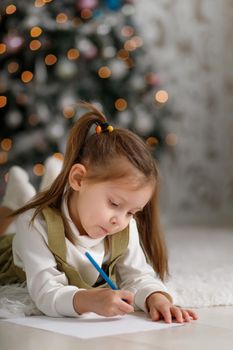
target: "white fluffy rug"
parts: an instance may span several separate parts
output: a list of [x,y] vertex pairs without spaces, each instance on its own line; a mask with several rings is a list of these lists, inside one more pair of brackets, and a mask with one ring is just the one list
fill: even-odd
[[[206,307],[222,305],[233,305],[233,229],[219,228],[187,227],[187,228],[168,229],[166,235],[169,250],[170,272],[170,277],[166,284],[169,290],[174,297],[175,304],[185,307]],[[0,287],[0,318],[5,318],[26,315],[36,315],[40,313],[31,300],[24,285],[19,286],[15,285],[14,286]]]
[[233,305],[233,228],[222,228],[185,227],[178,229],[173,229],[167,230],[166,236],[169,250],[170,262],[170,278],[167,285],[174,298],[176,304],[185,307],[205,307],[225,305]]

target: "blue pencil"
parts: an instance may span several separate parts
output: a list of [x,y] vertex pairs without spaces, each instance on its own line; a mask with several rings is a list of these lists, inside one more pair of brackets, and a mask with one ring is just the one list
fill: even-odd
[[107,275],[103,270],[93,258],[87,251],[85,254],[89,260],[96,269],[100,274],[109,286],[114,290],[118,290],[117,286],[114,283]]

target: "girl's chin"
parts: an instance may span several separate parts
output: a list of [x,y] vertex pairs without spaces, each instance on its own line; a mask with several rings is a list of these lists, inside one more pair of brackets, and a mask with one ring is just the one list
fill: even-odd
[[90,237],[94,239],[94,238],[98,239],[96,238],[101,238],[107,236],[108,234],[107,232],[103,230],[98,230],[100,231],[96,231],[91,234],[89,234],[89,238]]
[[95,232],[97,233],[93,233],[95,234],[88,236],[94,239],[94,238],[98,239],[96,238],[101,238],[107,236],[107,234],[102,232]]

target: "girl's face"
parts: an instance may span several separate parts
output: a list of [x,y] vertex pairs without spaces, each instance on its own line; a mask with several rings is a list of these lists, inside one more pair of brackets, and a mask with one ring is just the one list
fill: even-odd
[[73,191],[68,201],[68,205],[71,218],[78,229],[81,235],[87,235],[94,239],[111,235],[122,230],[127,227],[131,219],[136,212],[141,211],[150,199],[154,190],[154,186],[150,183],[139,187],[134,185],[130,176],[129,178],[95,183],[83,180],[80,184],[79,189]]

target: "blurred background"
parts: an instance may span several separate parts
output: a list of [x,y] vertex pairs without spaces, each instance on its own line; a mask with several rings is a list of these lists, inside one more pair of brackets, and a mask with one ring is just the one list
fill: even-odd
[[233,30],[233,0],[90,0],[13,0],[0,2],[0,113],[1,117],[0,140],[0,198],[4,192],[9,168],[14,164],[22,166],[29,172],[31,180],[37,187],[43,175],[45,159],[52,154],[59,159],[63,157],[67,132],[83,111],[76,104],[82,100],[89,101],[104,111],[112,124],[130,128],[144,138],[150,144],[161,169],[162,184],[161,191],[161,208],[164,222],[171,224],[189,224],[232,225],[233,193],[232,139],[233,125],[232,111],[233,107],[233,41],[231,37]]

